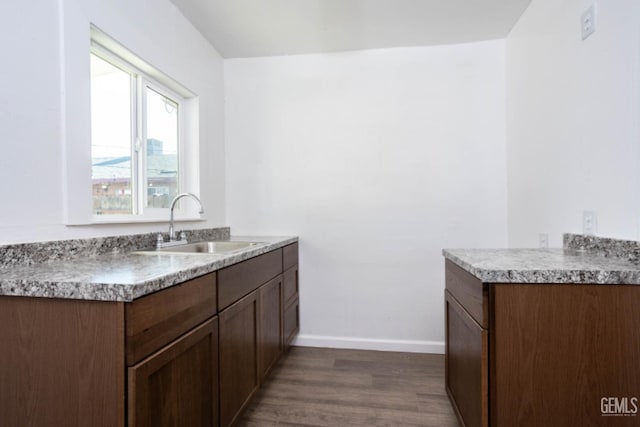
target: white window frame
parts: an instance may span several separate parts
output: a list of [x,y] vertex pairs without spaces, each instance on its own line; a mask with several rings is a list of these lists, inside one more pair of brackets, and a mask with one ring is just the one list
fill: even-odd
[[[178,193],[187,191],[199,195],[199,139],[196,132],[198,120],[198,97],[190,91],[137,56],[92,25],[91,34],[90,53],[94,54],[126,72],[133,75],[135,94],[132,98],[132,129],[131,165],[132,169],[132,201],[133,213],[124,215],[97,215],[93,213],[91,199],[87,200],[88,215],[79,215],[80,220],[68,220],[67,225],[125,223],[152,222],[167,221],[169,217],[169,208],[147,208],[147,182],[144,162],[146,158],[146,116],[143,112],[146,104],[146,87],[178,103]],[[198,207],[191,203],[178,204],[174,212],[176,221],[206,220],[198,212]]]
[[147,186],[147,182],[145,174],[144,161],[147,157],[147,144],[141,141],[147,141],[147,136],[146,132],[147,126],[146,120],[147,116],[144,112],[144,106],[146,106],[146,89],[148,88],[170,99],[178,104],[178,150],[177,154],[178,168],[177,178],[178,182],[178,187],[177,194],[184,192],[184,182],[185,178],[184,173],[185,166],[184,161],[184,144],[185,138],[184,125],[185,117],[184,106],[185,102],[184,98],[171,90],[157,83],[148,77],[144,76],[139,80],[138,94],[143,113],[140,122],[142,128],[140,132],[141,137],[139,143],[138,155],[142,161],[138,161],[136,165],[140,168],[138,178],[142,199],[139,204],[139,209],[145,214],[155,217],[159,215],[168,216],[169,208],[151,208],[147,207],[148,197]]

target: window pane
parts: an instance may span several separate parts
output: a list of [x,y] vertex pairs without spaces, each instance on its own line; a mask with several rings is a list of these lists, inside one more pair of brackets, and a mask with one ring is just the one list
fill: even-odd
[[131,111],[131,75],[91,53],[91,136],[93,211],[96,215],[133,214],[132,191],[131,140],[132,136]]
[[148,87],[146,87],[146,130],[147,140],[146,153],[147,207],[158,208],[168,208],[171,201],[178,191],[178,103]]

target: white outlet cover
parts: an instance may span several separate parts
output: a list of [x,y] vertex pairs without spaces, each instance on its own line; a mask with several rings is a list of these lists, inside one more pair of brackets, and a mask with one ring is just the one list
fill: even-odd
[[587,9],[583,13],[581,17],[581,26],[582,40],[584,40],[594,33],[596,29],[596,8],[594,3]]
[[548,233],[539,233],[539,248],[547,248],[549,247],[548,238]]
[[595,235],[597,231],[597,215],[595,211],[583,211],[583,235]]

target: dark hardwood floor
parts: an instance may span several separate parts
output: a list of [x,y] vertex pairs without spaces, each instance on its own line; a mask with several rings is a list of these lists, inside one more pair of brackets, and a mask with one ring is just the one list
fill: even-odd
[[444,355],[292,347],[290,353],[284,356],[245,412],[238,426],[334,426],[459,426],[444,388]]

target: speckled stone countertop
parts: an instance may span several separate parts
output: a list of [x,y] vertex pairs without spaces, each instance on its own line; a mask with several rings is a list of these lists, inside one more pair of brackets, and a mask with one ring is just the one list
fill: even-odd
[[640,264],[637,259],[638,242],[599,238],[570,234],[564,234],[564,249],[446,249],[442,251],[445,257],[484,282],[491,283],[561,283],[584,284],[629,284],[640,285]]
[[145,295],[242,261],[298,241],[298,237],[231,236],[231,240],[257,241],[265,243],[228,254],[184,254],[180,255],[165,253],[111,253],[94,256],[8,266],[0,269],[0,295],[42,297],[110,301],[130,301]]

